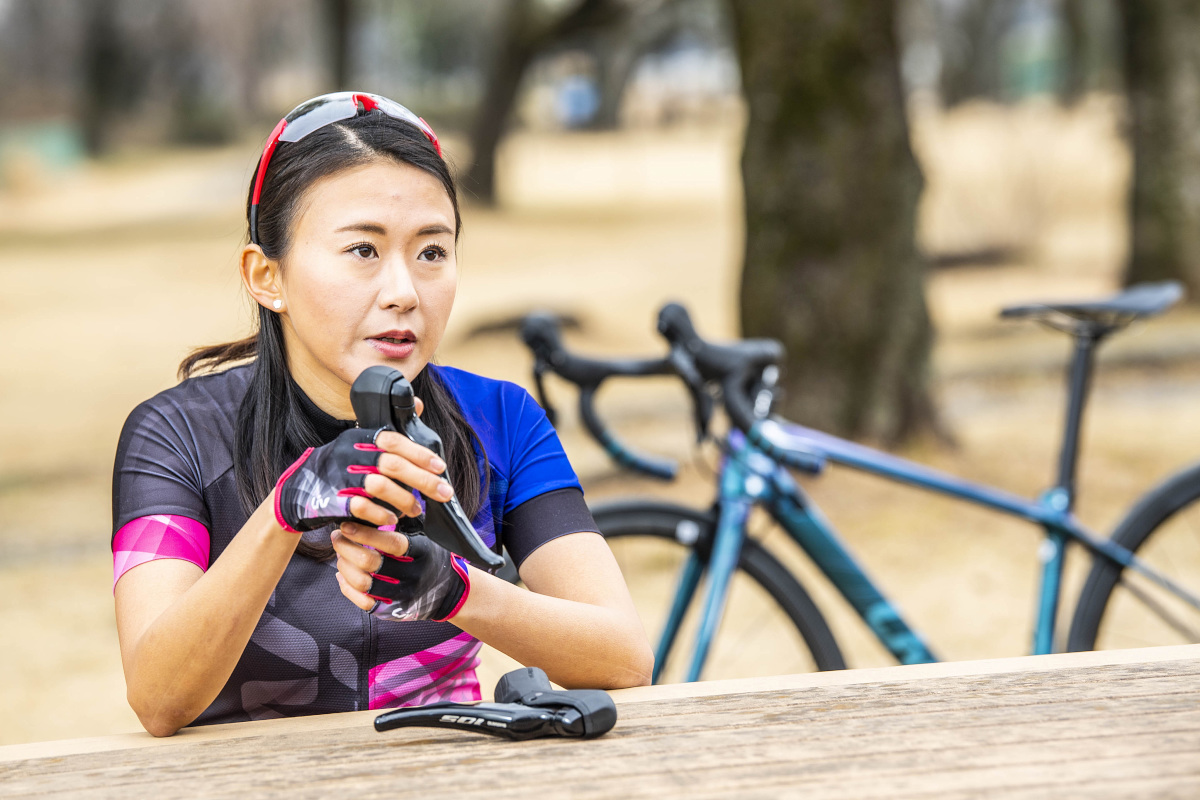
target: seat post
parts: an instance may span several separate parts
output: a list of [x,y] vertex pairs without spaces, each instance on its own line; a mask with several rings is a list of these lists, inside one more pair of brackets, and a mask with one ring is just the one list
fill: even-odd
[[1067,499],[1066,511],[1074,506],[1075,492],[1075,477],[1083,413],[1089,395],[1090,383],[1096,347],[1107,331],[1089,326],[1085,326],[1074,334],[1075,346],[1072,362],[1069,367],[1067,407],[1056,487],[1065,491]]

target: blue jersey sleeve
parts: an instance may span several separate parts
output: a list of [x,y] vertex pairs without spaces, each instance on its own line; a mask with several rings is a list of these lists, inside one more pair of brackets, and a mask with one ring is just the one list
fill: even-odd
[[491,379],[448,367],[436,367],[437,374],[455,397],[465,417],[476,433],[488,459],[492,481],[500,481],[498,488],[505,497],[500,511],[507,512],[540,494],[565,488],[582,489],[555,430],[543,410],[526,390],[513,383]]
[[[526,390],[516,384],[490,379],[448,367],[435,367],[438,376],[456,399],[464,416],[477,435],[488,461],[488,512],[476,519],[476,526],[487,541],[489,532],[499,532],[513,511],[534,498],[564,489],[573,489],[582,494],[582,488],[557,435],[543,410]],[[530,552],[544,542],[525,541],[522,535],[522,549]]]
[[509,486],[505,506],[506,513],[541,494],[566,488],[582,489],[578,479],[568,460],[557,434],[540,405],[522,388],[509,384],[512,388],[509,404],[514,411],[509,439]]

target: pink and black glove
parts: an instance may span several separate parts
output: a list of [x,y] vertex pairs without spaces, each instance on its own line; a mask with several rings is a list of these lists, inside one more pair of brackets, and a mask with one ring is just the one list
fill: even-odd
[[285,530],[298,533],[346,521],[365,522],[354,517],[349,510],[350,500],[356,496],[365,497],[395,513],[395,509],[368,494],[363,486],[366,475],[378,473],[377,463],[381,449],[373,443],[378,431],[353,428],[342,432],[336,439],[322,446],[306,450],[281,476],[276,484],[274,510],[277,521]]
[[366,594],[377,601],[370,613],[382,619],[407,621],[412,620],[444,621],[453,617],[468,598],[470,587],[466,561],[419,533],[408,533],[408,550],[404,556],[394,556],[380,551],[382,565],[371,574],[373,581]]

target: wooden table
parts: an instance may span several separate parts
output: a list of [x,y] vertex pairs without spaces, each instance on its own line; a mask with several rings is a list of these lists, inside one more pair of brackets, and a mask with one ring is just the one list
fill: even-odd
[[564,797],[853,797],[965,796],[1102,797],[1200,797],[1200,645],[902,667],[616,691],[620,718],[613,732],[594,741],[541,740],[519,743],[451,731],[412,728],[378,735],[371,726],[375,711],[196,728],[164,740],[136,734],[0,747],[0,796],[61,795],[119,797],[273,796],[334,798],[465,797],[550,799]]

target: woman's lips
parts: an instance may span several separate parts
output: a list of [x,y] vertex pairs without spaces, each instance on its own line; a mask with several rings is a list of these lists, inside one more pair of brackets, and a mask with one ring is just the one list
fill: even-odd
[[410,331],[390,331],[375,337],[367,338],[368,343],[388,359],[404,359],[411,355],[416,347],[416,338]]

